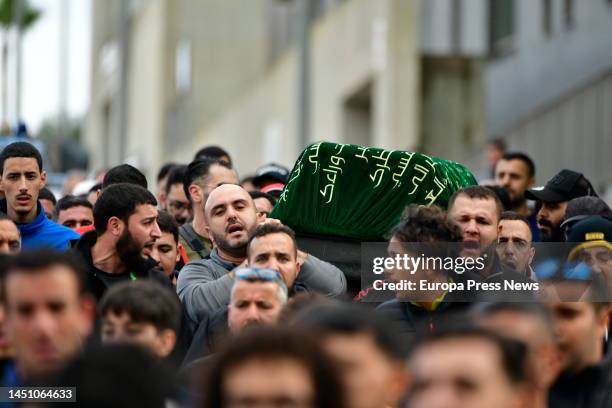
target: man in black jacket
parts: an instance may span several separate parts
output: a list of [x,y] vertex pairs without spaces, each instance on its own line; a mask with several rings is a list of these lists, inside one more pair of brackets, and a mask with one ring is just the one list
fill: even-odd
[[155,242],[161,235],[157,220],[157,202],[153,194],[144,188],[134,184],[120,183],[105,188],[94,206],[94,218],[95,230],[84,234],[77,243],[75,250],[82,255],[89,269],[88,279],[91,290],[97,299],[101,298],[107,288],[116,283],[128,280],[135,280],[145,278],[152,278],[169,286],[169,279],[160,271],[153,269],[156,263],[149,255]]

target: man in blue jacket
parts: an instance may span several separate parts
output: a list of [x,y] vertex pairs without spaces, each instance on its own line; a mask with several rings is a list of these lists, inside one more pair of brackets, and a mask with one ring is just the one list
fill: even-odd
[[4,191],[6,198],[0,201],[0,211],[5,212],[11,220],[15,222],[21,233],[23,249],[38,247],[49,247],[59,250],[65,250],[69,248],[71,240],[75,240],[80,237],[77,233],[48,219],[38,200],[40,190],[45,186],[46,174],[42,169],[42,158],[40,153],[32,144],[25,142],[17,142],[9,145],[0,152],[0,188]]

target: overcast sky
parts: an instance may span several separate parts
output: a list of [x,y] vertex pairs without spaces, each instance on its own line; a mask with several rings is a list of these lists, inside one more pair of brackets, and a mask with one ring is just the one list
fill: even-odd
[[30,0],[31,5],[43,11],[42,15],[36,24],[25,36],[23,44],[22,103],[22,116],[34,133],[45,118],[56,115],[59,108],[59,85],[60,18],[61,1],[67,1],[69,12],[68,85],[67,100],[68,110],[71,115],[82,115],[86,112],[89,101],[89,92],[91,33],[91,0]]

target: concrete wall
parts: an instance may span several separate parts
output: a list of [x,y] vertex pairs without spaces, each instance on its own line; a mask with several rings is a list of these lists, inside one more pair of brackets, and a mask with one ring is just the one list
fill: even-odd
[[[310,141],[327,140],[349,143],[355,141],[344,125],[345,102],[367,84],[371,83],[371,116],[372,130],[368,144],[390,148],[412,148],[418,143],[418,78],[419,72],[415,2],[400,0],[352,0],[341,4],[316,22],[311,31],[311,128]],[[197,146],[216,143],[226,146],[234,158],[241,173],[251,172],[259,165],[268,161],[276,161],[288,166],[292,165],[301,149],[297,139],[297,56],[291,49],[229,109],[210,125],[202,128],[193,142],[176,151],[175,158],[182,157]]]
[[486,75],[487,128],[490,134],[503,133],[513,128],[516,124],[536,111],[545,107],[555,100],[569,94],[608,70],[612,65],[612,3],[605,1],[575,1],[575,25],[571,28],[565,27],[563,20],[563,0],[553,0],[553,34],[547,37],[542,28],[542,1],[516,0],[516,35],[515,52],[506,57],[491,61],[488,65]]

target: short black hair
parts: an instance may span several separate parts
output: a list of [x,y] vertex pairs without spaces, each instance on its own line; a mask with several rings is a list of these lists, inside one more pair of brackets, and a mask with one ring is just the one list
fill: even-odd
[[381,313],[356,304],[326,304],[321,303],[305,309],[302,313],[298,313],[295,317],[296,324],[316,332],[323,336],[342,334],[343,335],[353,335],[366,334],[371,336],[380,350],[391,359],[397,361],[402,361],[407,357],[408,345],[402,344],[397,335],[398,327]]
[[487,144],[491,145],[495,147],[499,150],[503,152],[506,150],[507,146],[505,141],[501,138],[495,138],[488,141]]
[[85,207],[93,210],[93,205],[85,198],[81,196],[68,195],[63,197],[58,201],[56,206],[54,210],[54,219],[57,219],[61,211],[63,211],[75,207]]
[[433,344],[448,340],[457,339],[481,339],[487,341],[496,346],[500,353],[500,361],[502,368],[510,382],[514,384],[523,384],[527,379],[527,348],[525,344],[519,341],[504,337],[488,329],[469,324],[453,324],[440,327],[419,340],[412,352],[412,354],[416,353],[420,348]]
[[224,156],[228,158],[230,162],[226,163],[231,166],[232,162],[231,157],[228,152],[219,146],[212,145],[210,146],[206,146],[197,151],[194,157],[194,160],[205,158],[210,158],[218,160]]
[[35,274],[45,272],[50,268],[56,266],[63,266],[72,271],[77,282],[79,294],[83,295],[89,292],[86,268],[82,258],[74,253],[66,252],[60,252],[46,248],[40,248],[38,249],[26,250],[12,257],[9,261],[3,277],[2,286],[2,298],[6,303],[6,281],[11,275],[22,274]]
[[45,199],[50,201],[55,205],[57,204],[57,200],[53,192],[46,187],[43,187],[39,192],[38,200],[39,199]]
[[448,211],[450,212],[458,196],[465,195],[472,199],[482,199],[486,200],[489,199],[493,200],[496,206],[496,210],[498,221],[503,211],[503,206],[499,198],[496,193],[492,190],[484,186],[474,185],[457,190],[453,194],[449,200],[448,207]]
[[163,164],[159,171],[156,178],[157,182],[158,182],[168,175],[168,174],[173,167],[177,165],[177,164],[173,162],[170,162]]
[[233,168],[227,163],[211,158],[203,158],[192,161],[187,167],[183,182],[184,191],[188,199],[191,200],[189,192],[189,187],[193,184],[200,181],[208,176],[211,166],[218,165],[231,170]]
[[175,219],[167,212],[163,210],[159,210],[158,215],[157,222],[161,232],[166,232],[172,234],[176,243],[178,243],[179,239],[179,226]]
[[523,222],[527,225],[527,227],[531,229],[528,219],[524,216],[516,212],[512,211],[503,211],[501,215],[499,221],[506,220],[522,221]]
[[157,206],[157,201],[154,195],[149,191],[138,185],[126,183],[114,184],[102,190],[102,194],[98,198],[94,206],[94,219],[95,229],[98,234],[102,234],[106,232],[108,220],[112,217],[117,217],[127,223],[128,219],[136,210],[137,206],[146,204],[150,205]]
[[168,195],[172,186],[179,183],[182,187],[184,181],[187,170],[187,165],[175,165],[169,172],[168,174],[165,191]]
[[98,307],[99,312],[102,319],[110,312],[119,315],[126,312],[134,322],[149,323],[154,325],[158,331],[169,329],[176,333],[179,329],[181,318],[181,306],[176,294],[169,289],[154,281],[140,279],[135,281],[125,281],[112,286],[106,292],[102,298]]
[[33,158],[37,161],[40,173],[43,169],[43,162],[41,154],[35,146],[27,142],[15,142],[5,147],[0,154],[0,175],[2,175],[4,171],[4,165],[6,160],[10,158]]
[[274,207],[276,203],[276,199],[271,195],[270,194],[259,191],[249,191],[249,194],[253,200],[257,199],[258,198],[264,198],[268,200],[272,206],[273,207]]
[[460,242],[462,239],[461,231],[458,226],[448,220],[445,211],[436,206],[431,206],[427,207],[415,204],[411,204],[405,208],[399,223],[393,227],[390,233],[391,237],[396,236],[399,241],[407,243],[416,242]]
[[534,317],[538,319],[553,339],[555,335],[555,329],[553,317],[550,309],[541,303],[537,302],[477,302],[470,308],[470,313],[476,325],[481,318],[494,315],[498,313],[509,312]]
[[314,399],[311,405],[320,408],[329,408],[344,407],[345,396],[338,370],[337,365],[332,362],[313,335],[294,328],[272,327],[252,328],[228,342],[224,349],[216,355],[202,381],[204,400],[202,406],[208,407],[223,408],[229,406],[224,390],[224,386],[227,375],[231,370],[252,361],[275,361],[288,359],[297,362],[306,369],[311,383],[314,389]]
[[290,237],[294,245],[295,249],[297,253],[297,242],[295,234],[293,230],[289,227],[282,224],[264,223],[257,226],[249,238],[246,248],[247,252],[247,257],[249,256],[250,248],[252,242],[257,238],[265,236],[270,234],[279,233],[285,234]]
[[[45,379],[41,385],[49,387],[64,387],[68,385],[76,387],[77,391],[76,397],[80,406],[94,408],[112,407],[123,408],[137,406],[155,408],[165,408],[172,391],[172,375],[168,368],[161,364],[158,359],[149,352],[141,347],[133,344],[97,344],[91,341],[82,353],[76,356],[62,369]],[[53,407],[66,407],[64,401],[44,404]]]
[[504,160],[508,161],[513,160],[519,160],[523,162],[527,166],[528,172],[528,176],[531,178],[535,177],[536,171],[535,163],[527,154],[520,152],[510,152],[503,155],[500,160]]
[[102,189],[106,189],[111,185],[121,183],[128,183],[138,185],[146,189],[148,188],[148,184],[146,178],[142,172],[136,168],[128,164],[121,164],[109,169],[104,176],[102,184]]

